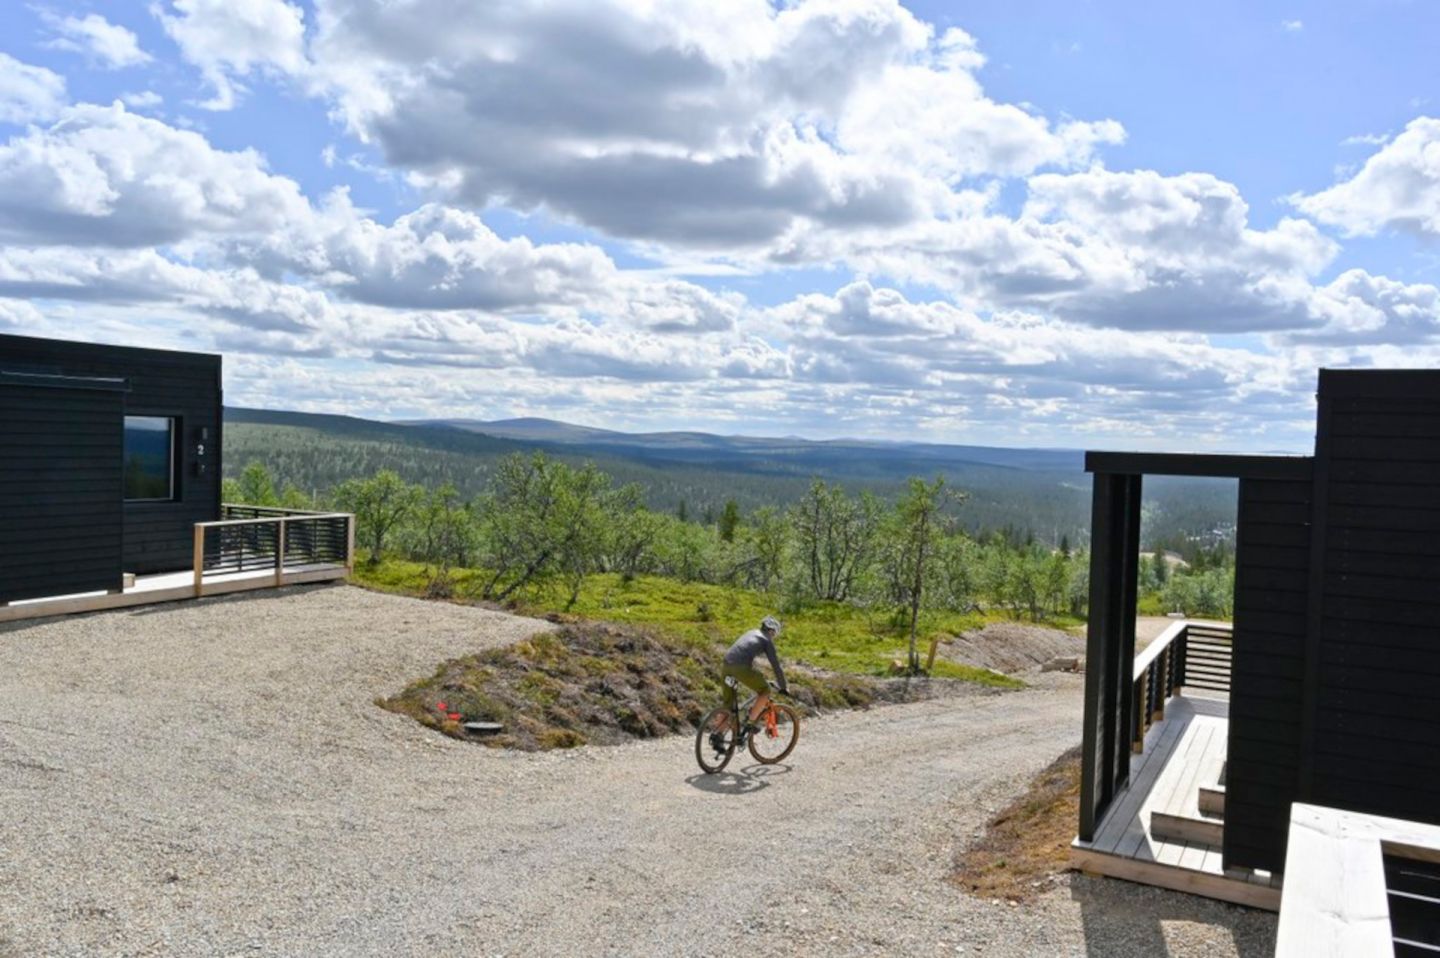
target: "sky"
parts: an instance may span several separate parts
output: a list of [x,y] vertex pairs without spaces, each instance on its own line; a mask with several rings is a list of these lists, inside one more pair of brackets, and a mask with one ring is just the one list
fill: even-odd
[[0,332],[224,353],[226,404],[401,419],[542,416],[605,428],[1171,451],[1309,452],[1318,367],[1440,367],[1440,5],[1426,0],[1133,4],[1040,0],[957,3],[880,0],[303,0],[182,0],[0,3]]

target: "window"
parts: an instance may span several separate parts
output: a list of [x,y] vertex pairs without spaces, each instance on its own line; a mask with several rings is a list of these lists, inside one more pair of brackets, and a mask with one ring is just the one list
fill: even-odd
[[124,440],[124,498],[128,501],[166,501],[174,498],[174,445],[175,419],[168,417],[144,416],[126,416]]

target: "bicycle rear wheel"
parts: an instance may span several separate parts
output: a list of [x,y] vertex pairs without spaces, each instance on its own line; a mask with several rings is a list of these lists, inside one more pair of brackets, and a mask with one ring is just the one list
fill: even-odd
[[[756,761],[765,764],[775,764],[787,757],[798,743],[799,729],[798,713],[788,705],[772,703],[760,717],[760,728],[749,738],[749,751]],[[771,711],[774,719],[772,724],[771,717]]]
[[707,774],[714,774],[723,770],[733,756],[736,746],[736,732],[730,719],[730,709],[718,706],[706,715],[697,728],[695,747],[696,758],[700,768]]

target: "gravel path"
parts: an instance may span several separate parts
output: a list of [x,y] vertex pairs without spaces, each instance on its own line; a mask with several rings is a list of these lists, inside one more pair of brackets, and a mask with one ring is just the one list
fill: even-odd
[[546,624],[485,611],[330,587],[75,617],[0,631],[0,955],[715,955],[755,949],[793,955],[1263,955],[1273,948],[1274,916],[1123,883],[1066,877],[1031,907],[970,899],[944,880],[957,850],[1027,779],[1078,738],[1081,696],[1077,676],[1046,676],[1043,686],[1016,693],[987,692],[827,717],[808,723],[790,765],[699,777],[687,738],[538,755],[497,752],[443,738],[371,704],[449,656],[514,641]]

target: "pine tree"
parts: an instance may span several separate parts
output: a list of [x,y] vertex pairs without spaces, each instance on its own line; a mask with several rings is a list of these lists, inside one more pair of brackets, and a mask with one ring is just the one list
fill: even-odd
[[739,524],[740,519],[738,503],[733,499],[728,499],[725,504],[719,520],[718,531],[720,538],[726,542],[733,542],[736,530]]

